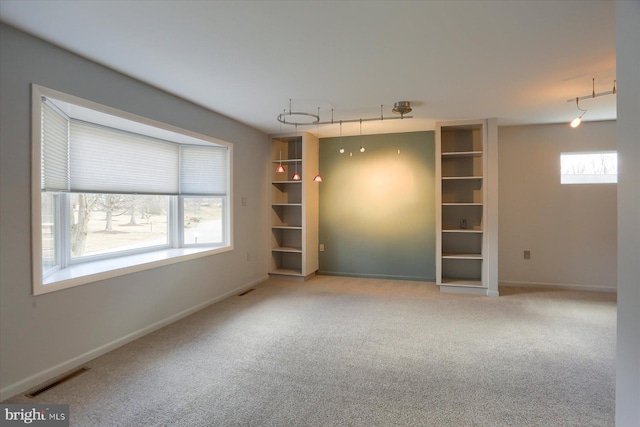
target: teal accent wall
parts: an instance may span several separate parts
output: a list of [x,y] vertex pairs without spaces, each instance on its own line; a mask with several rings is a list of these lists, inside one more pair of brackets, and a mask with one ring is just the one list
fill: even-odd
[[[330,138],[320,139],[320,172],[324,179],[320,186],[319,238],[325,249],[319,256],[321,274],[413,280],[435,281],[435,152],[434,131]],[[340,146],[346,150],[344,154],[339,153]],[[365,148],[364,154],[358,150],[361,146]]]

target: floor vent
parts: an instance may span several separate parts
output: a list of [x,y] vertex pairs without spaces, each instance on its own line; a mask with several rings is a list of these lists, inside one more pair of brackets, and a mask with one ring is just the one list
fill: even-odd
[[245,291],[244,292],[239,294],[238,296],[243,296],[255,290],[256,289],[249,289]]
[[56,380],[25,395],[26,397],[33,398],[69,380],[90,370],[90,368],[84,367],[69,373],[62,377]]

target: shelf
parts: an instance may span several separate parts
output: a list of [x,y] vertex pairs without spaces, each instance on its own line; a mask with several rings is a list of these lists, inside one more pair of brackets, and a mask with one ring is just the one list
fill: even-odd
[[483,152],[481,151],[456,151],[452,152],[443,152],[440,154],[444,157],[478,157],[482,156]]
[[483,258],[482,254],[468,253],[443,253],[442,256],[443,259],[454,259],[475,260],[482,260]]
[[291,163],[302,162],[302,159],[282,159],[281,161],[279,160],[272,160],[272,163],[276,164],[283,163]]
[[493,188],[497,180],[497,119],[477,120],[440,122],[436,123],[436,199],[438,206],[436,213],[436,281],[442,292],[447,292],[497,296],[497,254],[494,247],[497,242],[493,234],[497,230],[494,213],[497,209],[497,194]]
[[481,280],[476,280],[470,279],[460,278],[442,277],[442,285],[450,286],[473,287],[483,287]]
[[302,271],[298,269],[293,269],[280,268],[270,271],[270,274],[282,275],[293,276],[300,276],[302,275]]
[[[271,137],[271,156],[269,160],[270,174],[270,217],[271,234],[269,248],[271,261],[268,274],[301,278],[309,276],[318,270],[318,236],[317,209],[319,202],[319,188],[308,183],[307,179],[318,171],[318,139],[313,135],[305,132],[300,134],[282,134]],[[275,172],[277,164],[282,164],[286,172],[282,173]],[[293,180],[294,170],[301,176],[301,180]]]
[[443,175],[442,180],[481,180],[484,178],[481,176],[444,176]]
[[278,252],[297,253],[302,253],[302,249],[297,247],[278,247],[276,248],[272,248],[272,251],[274,252]]

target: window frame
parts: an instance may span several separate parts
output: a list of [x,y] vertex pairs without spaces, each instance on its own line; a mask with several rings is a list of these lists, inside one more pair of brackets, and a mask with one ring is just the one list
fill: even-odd
[[[44,87],[36,84],[31,84],[31,131],[32,139],[31,184],[32,288],[33,295],[38,295],[163,266],[234,250],[233,203],[233,144],[214,138],[153,120]],[[69,262],[65,268],[60,268],[60,256],[67,249],[59,227],[54,227],[57,237],[55,241],[56,257],[56,265],[43,274],[43,237],[41,177],[42,173],[41,164],[41,107],[42,97],[48,97],[106,114],[115,118],[135,122],[144,127],[152,127],[157,131],[170,133],[180,137],[192,138],[228,148],[228,163],[226,189],[226,195],[222,196],[223,202],[223,246],[210,244],[184,245],[182,231],[182,213],[176,204],[183,203],[183,197],[199,197],[191,195],[181,195],[169,196],[169,208],[176,226],[168,228],[168,236],[169,246],[159,249],[150,249],[107,257],[99,256],[80,262]],[[60,193],[51,193],[57,201],[55,214],[59,223],[65,220],[63,202],[66,197],[62,197]],[[213,197],[205,195],[201,197]]]
[[[600,150],[578,151],[564,151],[560,153],[560,185],[588,185],[617,184],[618,173],[617,172],[617,150]],[[615,154],[616,160],[616,174],[607,174],[603,173],[599,174],[586,174],[582,173],[568,174],[564,174],[562,165],[563,161],[563,156],[571,156],[598,155],[602,155],[605,154]],[[580,179],[580,177],[588,177],[586,176],[595,177],[604,177],[609,179],[592,180],[586,179]],[[572,179],[567,177],[578,177]],[[611,177],[615,177],[612,180]]]

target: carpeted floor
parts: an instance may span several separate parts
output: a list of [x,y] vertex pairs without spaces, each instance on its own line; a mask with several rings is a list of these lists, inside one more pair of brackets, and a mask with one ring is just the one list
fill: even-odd
[[70,403],[71,425],[86,426],[560,426],[612,426],[614,422],[616,294],[524,288],[500,288],[500,298],[443,294],[431,283],[320,276],[304,283],[270,280],[244,296],[234,296],[86,364],[91,370],[30,400],[19,395],[4,403]]

